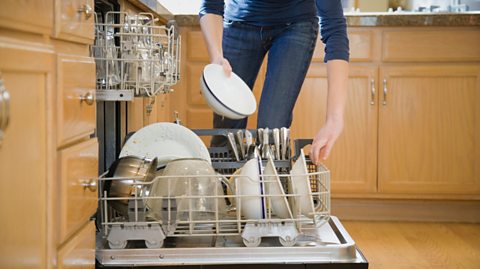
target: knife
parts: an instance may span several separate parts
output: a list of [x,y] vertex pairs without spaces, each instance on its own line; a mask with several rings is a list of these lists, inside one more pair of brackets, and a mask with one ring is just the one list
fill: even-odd
[[287,129],[286,127],[282,127],[280,130],[280,135],[281,159],[283,160],[287,160]]
[[239,152],[241,160],[244,160],[245,158],[246,152],[245,154],[244,139],[244,135],[242,130],[238,130],[236,134],[237,144],[238,144]]
[[265,128],[263,132],[263,136],[262,143],[263,143],[262,150],[262,158],[264,158],[264,160],[267,156],[266,155],[268,151],[269,145],[269,128]]
[[240,161],[240,158],[236,144],[234,134],[230,132],[227,135],[228,140],[231,148],[234,154],[236,161]]
[[257,131],[257,137],[256,144],[258,145],[259,149],[260,156],[262,154],[263,148],[262,150],[263,142],[263,134],[264,130],[263,128],[259,128]]
[[248,150],[253,143],[253,137],[252,133],[248,130],[245,130],[245,134],[246,146],[246,152],[248,152]]
[[276,160],[280,160],[281,159],[280,144],[280,136],[279,132],[280,132],[278,128],[274,128],[276,129],[273,129],[273,135],[275,151],[275,158]]

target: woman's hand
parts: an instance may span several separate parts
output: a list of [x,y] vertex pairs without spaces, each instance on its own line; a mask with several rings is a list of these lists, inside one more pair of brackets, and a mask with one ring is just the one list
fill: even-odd
[[208,51],[211,61],[211,63],[218,64],[222,66],[227,77],[230,77],[232,70],[230,63],[223,56],[222,44],[223,28],[223,20],[222,16],[215,14],[206,14],[200,18],[200,24],[202,31],[207,47]]
[[230,77],[232,70],[231,66],[228,60],[222,57],[218,57],[214,59],[213,59],[212,63],[221,65],[222,66],[224,71],[228,78],[229,77]]
[[326,123],[319,131],[315,137],[312,144],[310,155],[311,160],[314,164],[319,165],[321,161],[326,160],[329,156],[332,148],[343,129],[343,118],[331,120]]

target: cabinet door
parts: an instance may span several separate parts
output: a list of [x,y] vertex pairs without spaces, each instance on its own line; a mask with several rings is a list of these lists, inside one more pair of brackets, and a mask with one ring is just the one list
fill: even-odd
[[11,45],[0,42],[0,72],[5,88],[10,95],[9,115],[9,124],[5,130],[3,140],[0,144],[0,189],[2,193],[0,197],[0,211],[1,221],[0,236],[1,240],[0,249],[0,268],[44,268],[46,263],[47,229],[46,206],[47,194],[47,153],[46,142],[48,138],[46,134],[47,118],[47,95],[51,91],[53,63],[53,53],[43,52],[41,48],[28,48],[16,49],[17,45]]
[[88,136],[94,132],[96,124],[96,105],[94,100],[95,92],[95,64],[93,60],[87,57],[60,55],[58,58],[58,94],[57,105],[58,109],[57,113],[58,123],[58,145],[61,146],[71,142]]
[[[377,125],[377,95],[371,93],[375,88],[378,67],[368,67],[352,66],[348,83],[348,94],[345,113],[345,126],[342,134],[337,141],[329,158],[325,163],[331,171],[331,183],[332,193],[363,193],[376,191],[376,147]],[[291,129],[293,138],[313,138],[325,122],[327,99],[327,74],[325,65],[313,63],[308,73],[294,111],[294,119]],[[308,148],[306,154],[310,153]]]
[[94,0],[55,0],[58,10],[55,15],[55,36],[62,39],[89,44],[93,42],[94,36]]
[[[390,67],[381,69],[381,77],[385,79],[387,96],[385,104],[380,104],[379,131],[379,146],[378,177],[379,191],[386,193],[424,193],[429,194],[450,193],[465,194],[480,193],[480,65],[454,66],[450,65],[438,66]],[[383,93],[379,102],[383,103]]]
[[1,0],[0,17],[0,26],[28,32],[47,34],[50,34],[53,26],[53,2],[50,0],[24,0],[20,1],[16,0]]
[[58,269],[91,269],[95,268],[95,227],[94,222],[89,222],[86,226],[82,228],[78,234],[77,234],[70,240],[59,250],[58,255]]
[[96,139],[92,139],[65,149],[60,152],[60,159],[59,174],[61,177],[61,190],[60,233],[60,241],[63,242],[74,233],[88,221],[90,217],[95,211],[97,207],[97,191],[95,185],[90,188],[84,185],[96,182],[91,180],[98,176],[98,144]]

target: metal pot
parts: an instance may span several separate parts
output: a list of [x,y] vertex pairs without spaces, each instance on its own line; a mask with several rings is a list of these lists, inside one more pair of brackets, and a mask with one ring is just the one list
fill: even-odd
[[[135,196],[135,191],[137,191],[137,196],[141,197],[144,192],[148,190],[149,185],[138,185],[139,182],[150,182],[154,179],[157,166],[157,157],[151,160],[134,156],[127,156],[119,159],[113,163],[109,170],[107,177],[122,177],[127,179],[115,179],[108,181],[110,186],[106,186],[109,197],[124,197],[128,199],[117,200],[123,204],[128,205],[129,197]],[[133,179],[129,179],[130,176]]]

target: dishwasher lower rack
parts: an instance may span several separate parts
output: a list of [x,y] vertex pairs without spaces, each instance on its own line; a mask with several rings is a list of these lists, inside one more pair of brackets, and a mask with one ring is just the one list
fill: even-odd
[[[297,268],[308,268],[309,264],[321,268],[368,268],[368,263],[361,252],[357,249],[355,243],[336,217],[331,216],[327,223],[317,228],[312,226],[304,232],[297,242],[298,246],[286,247],[280,246],[276,240],[266,240],[257,248],[247,248],[242,246],[241,240],[234,236],[184,237],[167,244],[165,248],[151,249],[134,248],[122,249],[108,249],[106,240],[101,234],[97,234],[97,245],[96,258],[98,263],[105,267],[182,266],[190,266],[188,268],[221,265],[227,267],[227,265],[247,267],[251,265],[271,265],[278,267],[289,265],[288,268],[292,268],[296,265],[301,265]],[[341,267],[330,267],[339,263]]]
[[[147,248],[161,248],[166,238],[202,237],[217,236],[231,236],[239,238],[248,247],[256,247],[260,245],[263,238],[274,237],[285,247],[295,246],[299,237],[312,227],[320,227],[328,221],[330,214],[330,172],[321,165],[316,172],[292,176],[288,174],[277,175],[262,175],[256,181],[250,177],[239,175],[181,175],[169,176],[159,175],[150,182],[143,182],[141,178],[99,178],[100,194],[100,230],[111,249],[124,249],[130,241],[142,240]],[[107,190],[103,190],[103,185],[122,184],[123,188],[129,188],[133,196],[127,197],[110,197]],[[281,191],[283,185],[290,187],[303,181],[310,186],[307,193],[293,193]],[[246,193],[255,188],[260,188],[257,193]],[[275,214],[274,208],[282,210],[283,214]],[[226,183],[227,189],[222,188],[222,183]],[[247,185],[249,189],[237,187]],[[236,192],[232,187],[233,183],[237,188]],[[212,191],[205,192],[205,188]],[[258,212],[252,215],[252,211]]]

